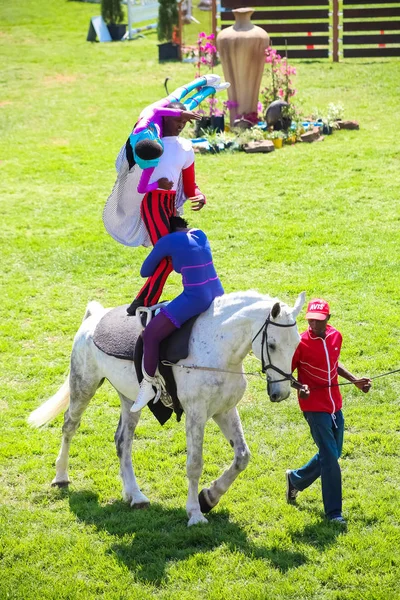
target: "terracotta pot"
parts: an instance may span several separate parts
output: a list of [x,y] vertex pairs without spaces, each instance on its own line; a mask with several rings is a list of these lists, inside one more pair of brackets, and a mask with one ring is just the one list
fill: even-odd
[[257,112],[260,85],[265,63],[265,50],[269,45],[269,36],[262,28],[254,25],[250,19],[254,11],[254,8],[239,8],[232,11],[235,17],[235,24],[223,30],[218,34],[216,42],[223,70],[225,80],[230,82],[231,86],[228,90],[228,97],[230,101],[236,102],[238,106],[230,110],[231,125],[237,116]]

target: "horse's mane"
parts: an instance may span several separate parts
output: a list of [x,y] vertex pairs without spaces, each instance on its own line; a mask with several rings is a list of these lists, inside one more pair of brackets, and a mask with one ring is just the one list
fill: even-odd
[[220,297],[222,303],[231,304],[251,303],[253,302],[266,301],[271,302],[273,299],[268,295],[264,295],[260,293],[255,290],[248,290],[246,291],[237,291],[225,294]]
[[253,305],[257,303],[264,303],[269,306],[272,307],[275,302],[280,302],[282,309],[282,313],[288,313],[288,305],[275,297],[272,297],[266,294],[262,294],[254,290],[249,290],[245,291],[237,291],[225,294],[214,299],[214,312],[224,312],[230,309],[240,310],[241,307]]

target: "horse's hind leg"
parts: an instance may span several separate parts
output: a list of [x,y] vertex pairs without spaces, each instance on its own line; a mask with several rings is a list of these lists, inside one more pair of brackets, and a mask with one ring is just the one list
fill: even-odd
[[224,435],[234,450],[234,460],[230,466],[219,478],[212,482],[209,488],[204,488],[199,495],[200,506],[203,513],[209,512],[219,501],[222,495],[226,492],[237,477],[247,466],[250,456],[250,452],[245,440],[239,415],[236,407],[229,411],[213,417]]
[[[69,377],[70,395],[70,402],[69,407],[64,415],[64,423],[62,429],[63,434],[61,448],[56,461],[56,475],[52,482],[52,486],[65,487],[70,483],[68,475],[68,464],[70,444],[73,437],[80,424],[82,415],[94,394],[104,380],[99,376],[95,367],[90,370],[86,361],[75,360],[72,356],[71,365],[71,369]],[[81,367],[82,363],[84,367],[84,373]]]
[[123,496],[126,501],[130,502],[130,505],[135,508],[146,508],[150,503],[149,499],[142,493],[136,481],[132,461],[132,444],[134,432],[140,417],[141,412],[129,412],[133,402],[119,392],[121,403],[121,414],[118,426],[115,435],[115,444],[120,463],[120,474],[123,484]]

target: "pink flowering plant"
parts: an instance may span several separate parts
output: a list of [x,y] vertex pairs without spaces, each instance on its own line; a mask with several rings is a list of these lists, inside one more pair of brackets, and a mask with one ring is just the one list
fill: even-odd
[[212,72],[216,61],[217,48],[214,44],[214,34],[207,35],[203,32],[200,32],[198,36],[197,45],[197,64],[196,77],[200,77],[202,67],[206,67],[210,71]]
[[[195,45],[182,47],[182,55],[195,64],[196,70],[196,78],[201,76],[203,71],[212,72],[216,62],[217,49],[214,43],[214,34],[207,35],[204,31],[198,34],[197,44]],[[199,107],[197,112],[205,116],[222,116],[224,113],[224,109],[220,107],[218,100],[214,95],[206,99]]]
[[203,31],[198,34],[197,44],[188,46],[182,45],[182,55],[196,66],[196,78],[201,76],[202,70],[213,71],[213,68],[216,62],[216,58],[217,50],[214,44],[214,34],[207,35]]
[[196,111],[200,114],[205,117],[219,117],[227,115],[231,107],[236,107],[238,103],[227,100],[222,102],[214,96],[208,96],[200,105]]
[[266,72],[269,82],[266,87],[261,90],[262,103],[265,110],[273,100],[281,99],[289,103],[291,98],[297,93],[294,87],[292,78],[296,75],[296,69],[288,64],[287,58],[281,57],[275,49],[268,47],[265,51],[265,56]]
[[[198,37],[197,44],[193,46],[189,46],[183,47],[183,55],[196,65],[196,78],[201,76],[204,71],[208,72],[212,72],[216,63],[217,51],[214,41],[214,34],[207,35],[205,32],[199,32]],[[227,112],[233,103],[229,101],[222,102],[213,95],[204,100],[196,111],[205,116],[224,116]]]

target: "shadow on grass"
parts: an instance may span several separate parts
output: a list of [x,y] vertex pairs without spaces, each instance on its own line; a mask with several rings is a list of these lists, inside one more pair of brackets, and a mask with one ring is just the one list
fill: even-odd
[[154,503],[148,509],[134,510],[121,500],[104,506],[100,505],[96,493],[86,492],[70,492],[69,497],[70,507],[79,520],[123,539],[111,545],[110,551],[133,572],[138,579],[144,582],[159,585],[164,581],[166,568],[170,561],[184,560],[193,555],[210,551],[223,546],[231,552],[241,552],[248,557],[266,560],[271,567],[284,572],[298,567],[307,561],[303,553],[282,549],[276,546],[260,547],[248,542],[245,532],[238,525],[229,521],[229,513],[224,511],[209,515],[210,525],[199,525],[188,528],[186,511],[182,509],[166,508]]
[[[333,544],[339,535],[347,532],[346,528],[337,523],[330,522],[326,519],[323,511],[317,511],[320,519],[318,522],[305,526],[302,530],[290,531],[291,539],[296,543],[302,543],[320,549],[321,551]],[[296,509],[300,512],[311,513],[315,515],[315,508],[311,506],[302,506],[296,504]]]
[[317,549],[322,550],[332,545],[340,534],[346,533],[346,528],[344,528],[340,525],[335,523],[331,523],[328,521],[321,515],[321,520],[320,522],[305,526],[301,531],[292,532],[291,535],[292,540],[296,543],[301,543],[309,545]]

